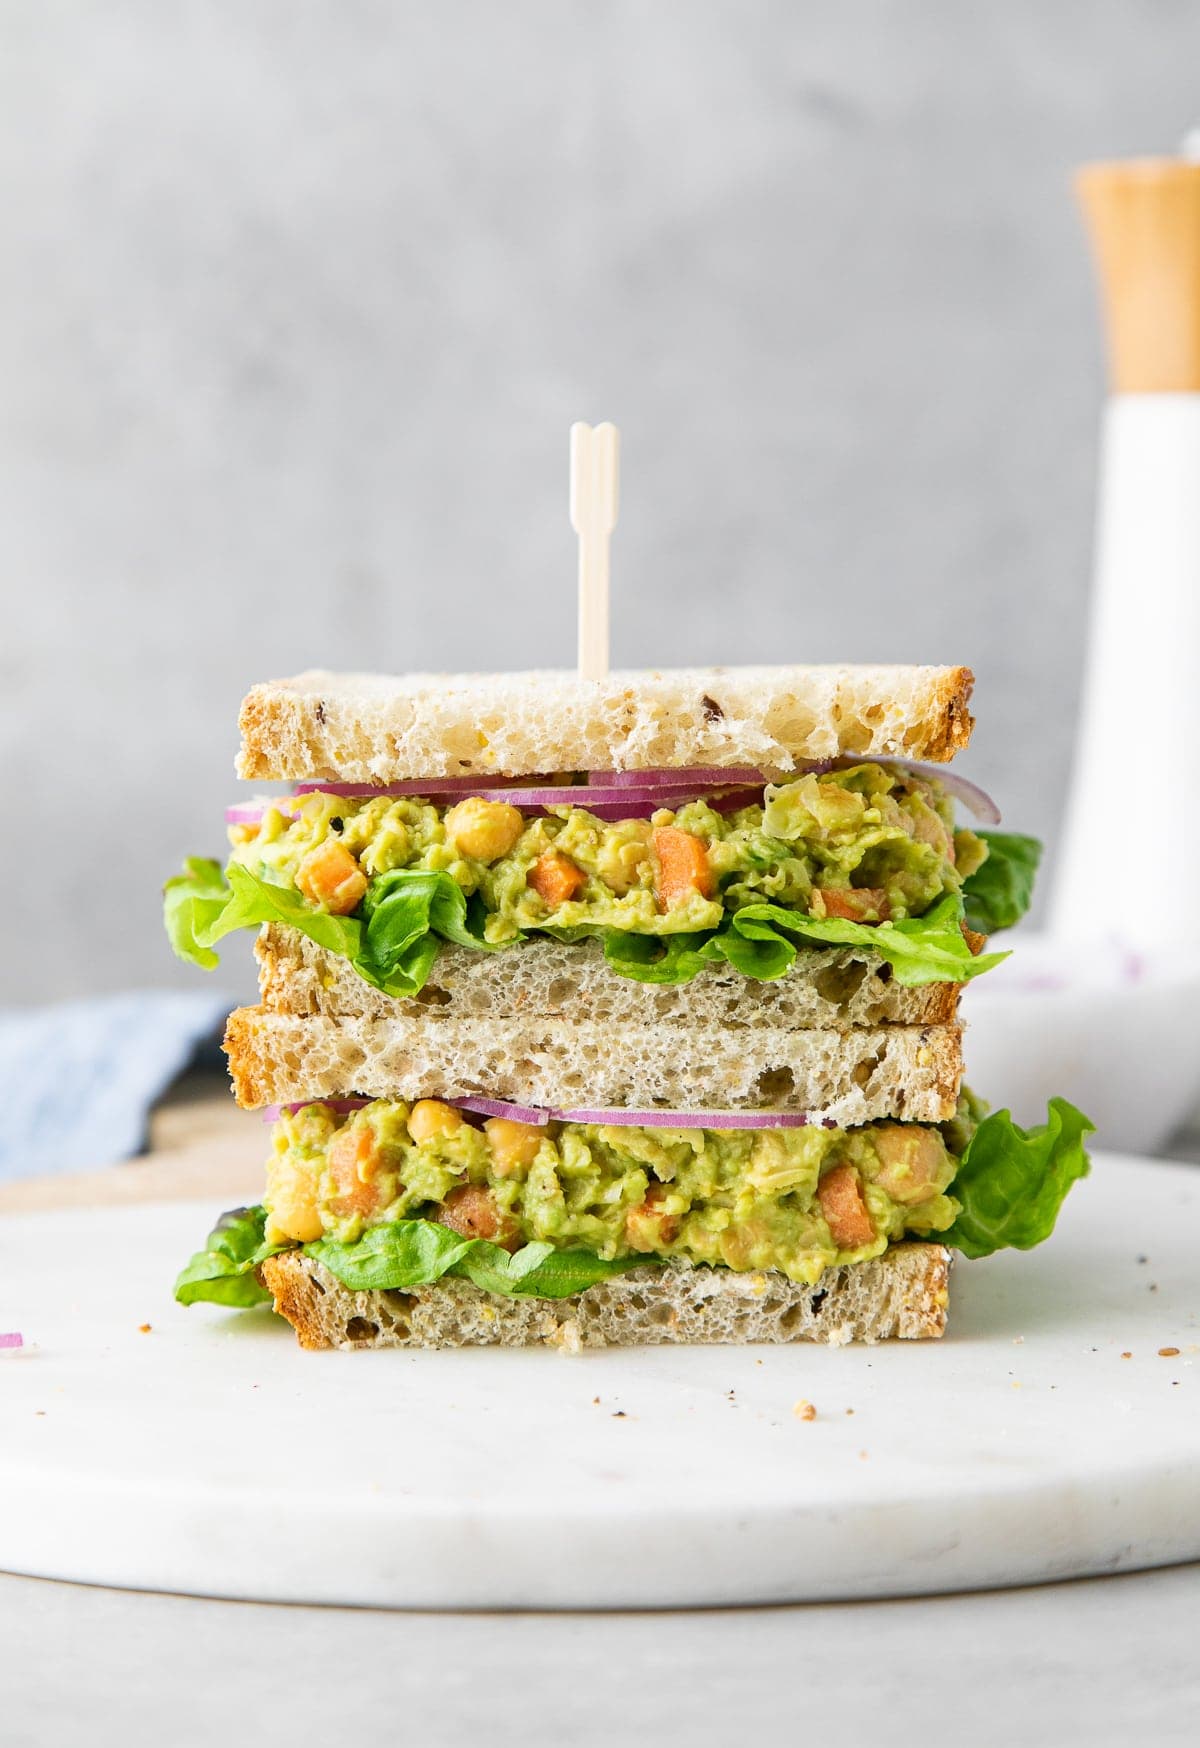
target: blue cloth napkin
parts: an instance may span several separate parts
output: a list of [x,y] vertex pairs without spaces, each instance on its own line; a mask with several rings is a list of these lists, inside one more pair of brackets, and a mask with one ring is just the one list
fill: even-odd
[[144,1148],[151,1107],[191,1060],[200,1044],[215,1032],[232,1004],[225,992],[183,993],[145,991],[70,1002],[37,1009],[0,1011],[0,1098],[6,1119],[0,1129],[0,1181],[102,1166],[125,1160]]

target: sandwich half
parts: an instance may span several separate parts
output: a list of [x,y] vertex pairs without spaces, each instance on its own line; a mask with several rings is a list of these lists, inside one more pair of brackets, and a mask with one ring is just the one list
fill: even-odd
[[275,1304],[307,1346],[842,1340],[939,1335],[945,1325],[949,1258],[1045,1238],[1070,1183],[1086,1170],[1086,1118],[1055,1100],[1045,1126],[1025,1133],[963,1092],[959,991],[997,962],[984,937],[1016,921],[1028,902],[1038,851],[1033,839],[976,829],[956,816],[956,800],[995,823],[990,799],[940,768],[970,735],[966,669],[788,668],[617,675],[593,687],[564,675],[383,678],[318,674],[256,688],[243,705],[240,774],[293,788],[229,810],[229,863],[195,860],[166,889],[166,925],[178,953],[207,967],[230,930],[258,927],[261,1006],[232,1014],[225,1041],[238,1102],[273,1119],[263,1204],[225,1217],[179,1278],[179,1298]]

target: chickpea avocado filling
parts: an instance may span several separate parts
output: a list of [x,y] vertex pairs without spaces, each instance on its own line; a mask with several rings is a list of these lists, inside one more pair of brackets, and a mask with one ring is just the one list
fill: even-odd
[[352,1290],[398,1290],[458,1273],[493,1293],[553,1298],[574,1294],[615,1273],[648,1264],[707,1265],[739,1271],[779,1271],[795,1282],[814,1285],[832,1265],[865,1262],[908,1234],[936,1239],[976,1257],[1008,1245],[1027,1248],[1049,1236],[1069,1186],[1089,1169],[1083,1139],[1093,1126],[1064,1100],[1052,1100],[1046,1124],[1026,1131],[964,1092],[954,1120],[935,1127],[886,1120],[854,1128],[670,1129],[562,1122],[536,1126],[498,1117],[478,1124],[446,1101],[370,1101],[350,1115],[320,1101],[281,1114],[274,1125],[264,1205],[226,1216],[176,1282],[177,1298],[248,1306],[267,1298],[254,1273],[265,1257],[300,1246]]
[[670,1257],[743,1269],[779,1269],[793,1280],[811,1284],[834,1262],[866,1260],[908,1231],[941,1231],[951,1226],[959,1206],[945,1193],[958,1165],[938,1129],[883,1122],[855,1129],[671,1130],[569,1123],[534,1126],[495,1117],[476,1127],[455,1107],[436,1099],[413,1104],[377,1100],[346,1119],[315,1103],[276,1122],[265,1197],[268,1242],[356,1241],[368,1227],[409,1219],[434,1220],[469,1238],[481,1238],[510,1251],[535,1241],[590,1250],[605,1261],[630,1255]]
[[493,952],[542,933],[567,942],[598,934],[615,971],[649,982],[685,983],[713,960],[727,960],[750,977],[775,978],[789,970],[799,944],[871,945],[904,983],[965,980],[999,961],[963,932],[1009,926],[1027,907],[1039,850],[1035,840],[956,827],[951,799],[935,780],[869,762],[764,786],[760,799],[714,793],[640,817],[605,819],[578,804],[526,811],[502,799],[466,795],[449,805],[409,795],[347,796],[315,791],[263,806],[260,817],[230,827],[232,853],[226,869],[197,858],[166,889],[166,924],[177,953],[207,967],[217,963],[212,945],[230,930],[269,921],[288,924],[348,958],[366,979],[393,996],[420,991],[442,939]]

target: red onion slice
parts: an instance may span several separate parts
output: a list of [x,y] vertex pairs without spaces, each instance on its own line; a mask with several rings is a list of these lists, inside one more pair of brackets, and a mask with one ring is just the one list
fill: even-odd
[[449,1099],[443,1101],[460,1109],[490,1118],[501,1118],[529,1125],[544,1126],[554,1114],[547,1110],[490,1098],[470,1096],[465,1098]]
[[592,1125],[721,1130],[755,1130],[805,1127],[815,1123],[831,1128],[838,1126],[835,1120],[815,1118],[806,1113],[721,1111],[651,1111],[601,1110],[553,1110],[548,1113],[554,1120]]
[[24,1344],[24,1338],[22,1333],[17,1331],[0,1332],[0,1350],[13,1350],[22,1348]]
[[[471,797],[512,805],[531,817],[554,807],[580,807],[607,821],[647,816],[661,808],[677,809],[690,801],[707,798],[708,790],[693,783],[681,788],[584,785],[567,785],[520,789],[514,788],[496,789],[472,785],[468,792]],[[386,788],[373,790],[349,785],[312,786],[303,789],[306,794],[321,792],[343,799],[369,800],[394,793]],[[463,799],[463,791],[450,791],[428,784],[419,790],[420,798],[433,803]],[[234,822],[227,819],[227,823],[251,823],[250,819]],[[713,797],[714,805],[723,797]],[[419,793],[406,789],[403,793]]]
[[655,768],[637,771],[593,771],[587,775],[588,786],[623,788],[659,788],[694,789],[712,786],[761,786],[765,780],[761,772],[751,767],[699,767]]
[[532,1107],[507,1101],[473,1097],[447,1098],[443,1102],[474,1113],[540,1126],[550,1121],[593,1125],[736,1130],[804,1127],[815,1121],[827,1127],[838,1127],[831,1119],[814,1119],[806,1113],[719,1110],[713,1111],[598,1109],[575,1109]]
[[[488,1117],[497,1117],[533,1126],[544,1126],[551,1121],[591,1125],[722,1130],[755,1130],[804,1127],[818,1124],[827,1128],[838,1128],[836,1120],[799,1113],[774,1111],[688,1110],[566,1109],[528,1106],[510,1101],[474,1096],[444,1098],[441,1102],[470,1113]],[[349,1099],[318,1099],[268,1107],[262,1113],[264,1121],[276,1121],[285,1110],[291,1115],[311,1104],[323,1104],[343,1115],[380,1100],[353,1097]]]

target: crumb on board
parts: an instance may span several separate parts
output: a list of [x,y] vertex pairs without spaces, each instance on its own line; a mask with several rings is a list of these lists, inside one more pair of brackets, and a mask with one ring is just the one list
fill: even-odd
[[139,1333],[150,1333],[152,1330],[152,1325],[148,1321],[138,1325]]
[[1179,1355],[1180,1349],[1176,1346],[1164,1346],[1157,1350],[1159,1357],[1175,1357]]
[[793,1415],[804,1421],[813,1421],[817,1416],[817,1411],[813,1403],[806,1399],[800,1399],[793,1406]]
[[1121,1352],[1120,1358],[1127,1360],[1132,1358],[1132,1352],[1128,1350]]
[[619,1410],[613,1412],[611,1418],[627,1418],[626,1411]]

